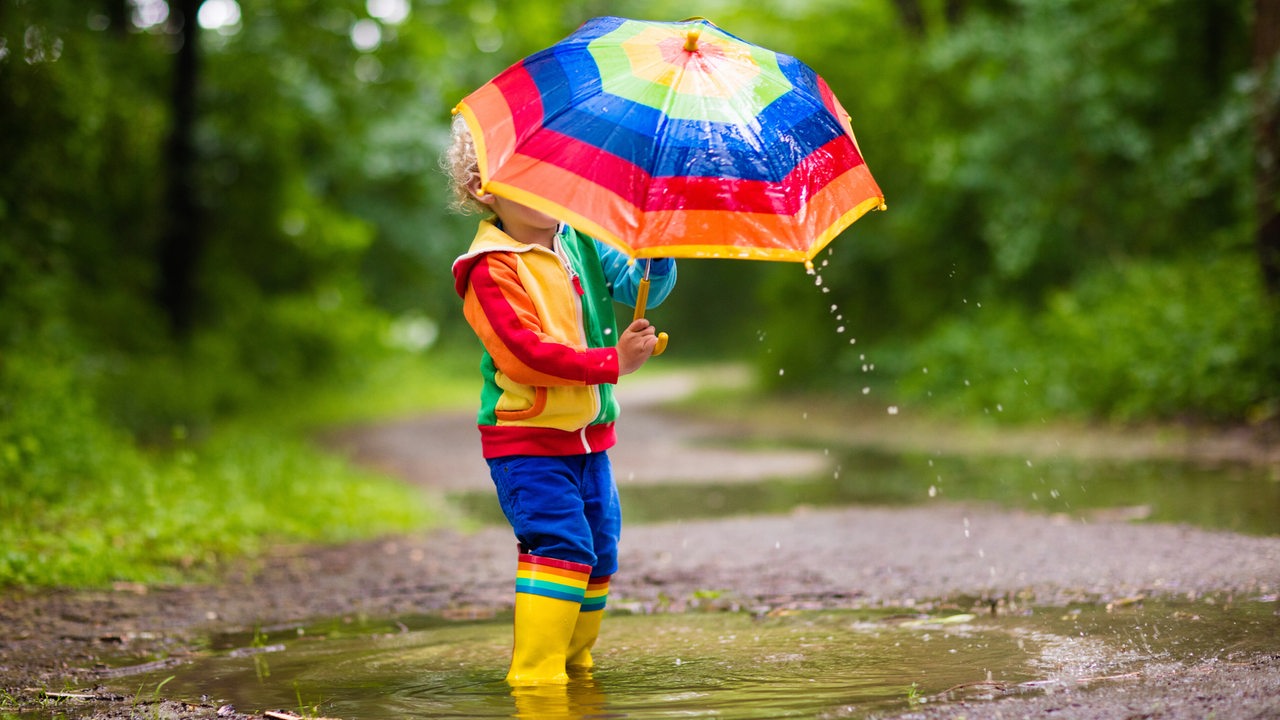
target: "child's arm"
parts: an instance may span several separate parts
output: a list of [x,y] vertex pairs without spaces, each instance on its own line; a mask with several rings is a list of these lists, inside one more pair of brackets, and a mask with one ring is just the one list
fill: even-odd
[[[545,333],[526,290],[518,277],[514,259],[504,253],[489,253],[477,260],[468,273],[464,302],[464,314],[500,370],[514,381],[523,384],[540,386],[591,385],[617,382],[622,370],[619,351],[615,348],[578,348],[564,343]],[[635,357],[627,356],[628,363],[633,362]]]
[[[617,301],[626,305],[635,306],[639,281],[643,278],[647,260],[641,259],[632,263],[625,253],[603,242],[596,241],[597,247],[606,279],[610,286],[612,297]],[[676,282],[676,262],[671,258],[654,258],[650,270],[650,287],[647,305],[651,307],[659,305],[670,293]]]

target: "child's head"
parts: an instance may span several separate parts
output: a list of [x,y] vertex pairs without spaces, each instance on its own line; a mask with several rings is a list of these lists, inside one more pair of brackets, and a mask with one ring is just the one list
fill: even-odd
[[451,190],[454,196],[450,206],[462,214],[483,213],[491,212],[491,208],[478,201],[473,193],[478,186],[479,172],[476,148],[470,132],[462,115],[457,113],[452,120],[452,142],[442,158],[441,164],[443,169],[449,177]]
[[551,216],[511,200],[502,198],[481,189],[476,147],[465,121],[461,115],[455,115],[452,124],[452,143],[444,155],[441,163],[450,180],[454,196],[450,207],[463,214],[481,213],[490,215],[504,225],[510,224],[509,230],[516,227],[555,230],[560,223]]

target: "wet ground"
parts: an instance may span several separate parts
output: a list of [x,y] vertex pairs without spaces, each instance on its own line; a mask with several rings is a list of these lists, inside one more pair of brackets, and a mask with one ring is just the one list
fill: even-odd
[[[514,547],[507,528],[482,524],[335,548],[284,547],[211,587],[155,588],[123,586],[108,592],[11,595],[0,599],[0,715],[258,717],[268,708],[345,717],[378,716],[342,703],[368,691],[346,693],[310,651],[364,653],[380,642],[400,648],[380,655],[389,702],[464,703],[455,716],[510,716],[516,710],[661,718],[668,713],[747,717],[794,716],[1173,718],[1280,718],[1280,641],[1276,620],[1280,582],[1280,536],[1265,523],[1280,514],[1271,493],[1280,482],[1280,456],[1265,436],[1215,433],[978,433],[910,425],[909,413],[877,417],[806,405],[709,419],[662,410],[657,402],[677,398],[697,379],[685,377],[627,387],[621,445],[612,455],[624,495],[671,498],[629,520],[610,604],[619,613],[603,635],[598,677],[569,696],[512,698],[502,685]],[[327,439],[359,459],[477,508],[488,484],[468,412],[358,429]],[[1229,483],[1245,483],[1260,521],[1169,517],[1157,491],[1092,502],[1106,478],[1070,485],[1054,478],[1081,479],[1084,471],[1059,465],[1071,458],[1104,461],[1198,460]],[[915,454],[907,497],[869,504],[846,496],[781,507],[770,498],[797,494],[777,484],[840,477],[859,487],[859,446]],[[964,481],[957,456],[998,451],[1031,484],[1046,477],[1043,495],[999,505]],[[219,686],[210,663],[230,663],[241,679]],[[270,687],[274,697],[237,697],[232,688]],[[642,643],[678,634],[689,652],[671,653],[677,642]],[[798,709],[768,703],[826,698]],[[732,707],[772,708],[768,714],[733,714]],[[281,682],[249,682],[265,669]],[[765,498],[735,510],[743,495]],[[999,647],[997,663],[977,646]],[[803,442],[796,448],[775,441],[789,436]]]

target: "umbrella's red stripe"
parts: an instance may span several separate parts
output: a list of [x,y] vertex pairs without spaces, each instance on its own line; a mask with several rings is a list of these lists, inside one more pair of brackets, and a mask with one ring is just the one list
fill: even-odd
[[541,96],[534,82],[523,65],[515,65],[465,98],[463,102],[474,115],[478,126],[484,129],[481,137],[476,137],[483,177],[487,180],[492,171],[500,168],[509,160],[522,136],[537,128],[542,119],[543,111]]
[[[833,227],[845,220],[848,211],[874,199],[882,199],[882,193],[865,165],[857,165],[810,197],[800,212],[793,216],[763,213],[733,213],[716,210],[663,210],[644,213],[639,220],[639,233],[627,239],[635,248],[658,248],[688,244],[722,247],[724,256],[732,257],[736,249],[748,247],[779,253],[790,250],[807,256],[813,244],[823,239]],[[662,256],[659,252],[650,256]]]
[[544,114],[541,93],[526,67],[522,63],[513,66],[493,80],[493,84],[499,88],[508,105],[515,136],[521,138],[541,124]]
[[646,170],[618,156],[567,135],[545,129],[524,142],[519,149],[519,153],[533,159],[562,168],[585,180],[608,190],[634,205],[640,205],[645,189],[650,184],[650,176]]
[[[682,176],[652,178],[642,169],[613,155],[601,152],[568,136],[544,131],[521,147],[519,154],[578,176],[578,185],[585,181],[617,195],[624,201],[642,211],[723,209],[728,211],[785,214],[795,214],[836,175],[833,168],[847,168],[861,165],[863,161],[849,138],[841,135],[802,161],[779,183],[731,178]],[[521,186],[545,192],[550,183],[531,178],[543,172],[539,165],[518,163],[522,178]],[[501,171],[496,178],[504,181],[509,174]]]
[[[718,256],[733,257],[765,238],[768,242],[763,249],[749,251],[752,257],[789,260],[803,260],[813,244],[846,218],[849,211],[883,195],[864,163],[856,165],[807,198],[796,214],[778,214],[774,212],[731,212],[726,210],[670,208],[645,212],[605,188],[584,181],[573,172],[551,164],[516,155],[504,170],[511,169],[519,187],[537,187],[540,191],[526,203],[571,222],[584,224],[584,228],[635,255],[661,256],[665,253],[641,253],[645,248],[690,245],[711,249]],[[697,256],[691,252],[680,252],[683,257]]]
[[842,120],[845,112],[834,93],[824,79],[817,77],[816,79],[820,97],[824,105],[831,114]]
[[848,168],[863,164],[861,159],[849,138],[840,136],[801,161],[781,182],[772,182],[726,178],[688,177],[655,178],[643,207],[644,211],[725,209],[730,211],[792,214],[799,212],[813,194],[817,193],[838,175],[836,168]]
[[511,116],[505,99],[494,85],[487,84],[467,98],[463,103],[474,117],[476,126],[470,128],[475,138],[482,176],[487,179],[487,174],[492,170],[500,167],[514,152],[516,141],[512,123],[506,120]]

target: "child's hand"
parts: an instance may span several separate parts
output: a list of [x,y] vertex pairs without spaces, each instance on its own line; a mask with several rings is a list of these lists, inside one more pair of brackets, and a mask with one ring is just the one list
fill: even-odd
[[619,360],[619,376],[631,373],[639,369],[651,356],[657,343],[656,331],[647,319],[642,318],[633,321],[623,332],[617,344],[617,348]]

